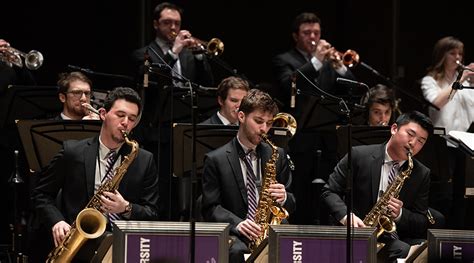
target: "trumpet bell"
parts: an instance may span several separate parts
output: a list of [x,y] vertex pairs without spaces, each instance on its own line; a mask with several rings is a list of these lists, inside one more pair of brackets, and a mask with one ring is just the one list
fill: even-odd
[[44,60],[43,56],[39,51],[35,50],[31,50],[28,54],[25,55],[25,65],[28,69],[33,70],[35,70],[42,66]]
[[356,51],[349,49],[343,54],[342,58],[344,66],[345,65],[348,67],[352,67],[358,64],[360,59],[359,55]]
[[220,39],[216,38],[212,38],[207,44],[207,53],[210,55],[214,56],[218,56],[222,54],[224,50],[224,44]]
[[297,123],[295,118],[291,115],[287,113],[279,112],[281,113],[276,114],[273,119],[273,127],[279,127],[286,128],[290,135],[290,137],[293,137],[296,132],[297,127]]

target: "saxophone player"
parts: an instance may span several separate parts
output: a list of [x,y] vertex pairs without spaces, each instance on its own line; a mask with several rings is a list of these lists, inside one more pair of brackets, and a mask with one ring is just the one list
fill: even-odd
[[[433,129],[432,121],[424,114],[414,111],[400,115],[391,127],[391,136],[388,141],[382,144],[358,146],[352,148],[353,194],[353,206],[351,224],[355,227],[365,227],[366,225],[362,219],[367,215],[390,185],[390,179],[399,172],[406,171],[409,165],[407,152],[411,152],[414,157],[421,150]],[[417,160],[413,159],[413,165],[409,178],[405,180],[398,197],[388,196],[386,209],[388,216],[396,225],[396,233],[391,234],[385,233],[378,240],[386,244],[377,255],[379,262],[396,262],[397,258],[405,258],[409,251],[410,246],[422,239],[426,239],[426,232],[428,224],[426,216],[427,211],[430,181],[430,170]],[[346,182],[348,159],[347,154],[336,166],[323,190],[322,199],[327,206],[332,217],[341,224],[346,225],[347,219],[347,208],[343,198],[346,191]]]
[[[124,143],[125,139],[123,132],[130,133],[137,124],[142,106],[140,97],[135,91],[129,88],[118,87],[110,92],[104,102],[104,107],[99,109],[102,126],[98,136],[78,141],[65,141],[62,148],[47,167],[41,172],[39,180],[32,194],[32,199],[38,219],[48,232],[33,244],[37,247],[46,244],[45,237],[51,237],[54,244],[42,251],[36,251],[31,262],[45,262],[46,253],[63,242],[79,212],[84,209],[104,181],[104,177],[110,174],[110,170],[119,167],[131,150],[129,145]],[[119,220],[156,220],[158,216],[158,175],[152,154],[141,148],[125,174],[117,190],[113,192],[104,191],[100,197],[100,209],[108,219],[113,214]],[[86,241],[74,258],[74,262],[89,261],[94,251],[94,241],[98,242],[99,238]],[[111,150],[117,153],[114,159],[106,157]],[[111,230],[109,222],[106,227]]]
[[[273,155],[272,146],[262,141],[262,134],[266,134],[272,126],[273,119],[278,109],[272,98],[266,93],[259,90],[253,89],[243,98],[238,112],[239,128],[237,136],[225,145],[209,153],[205,157],[202,184],[202,213],[205,220],[213,222],[225,222],[231,225],[230,235],[234,241],[229,253],[230,262],[243,262],[245,253],[250,252],[248,248],[250,241],[255,240],[263,230],[261,225],[255,223],[255,210],[258,199],[262,197],[262,192],[256,191],[265,181],[263,170]],[[290,213],[295,210],[295,199],[289,188],[291,183],[291,173],[286,156],[282,148],[277,148],[279,157],[275,160],[276,174],[276,182],[269,185],[268,190],[272,199]],[[248,153],[250,149],[257,154]]]

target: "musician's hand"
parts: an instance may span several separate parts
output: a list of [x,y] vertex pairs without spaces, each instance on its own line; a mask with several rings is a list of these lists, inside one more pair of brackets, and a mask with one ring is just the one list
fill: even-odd
[[0,39],[0,52],[2,52],[6,50],[9,45],[10,47],[10,44],[6,41],[2,39]]
[[[366,227],[366,226],[363,222],[359,217],[352,213],[351,214],[352,218],[351,219],[351,225],[354,227]],[[340,220],[340,224],[347,225],[347,215]]]
[[269,191],[273,199],[279,203],[280,205],[284,204],[284,203],[286,199],[286,190],[284,185],[282,184],[277,183],[275,184],[271,184],[269,188]]
[[183,49],[183,48],[196,45],[196,42],[189,31],[185,30],[180,30],[182,31],[179,31],[174,41],[173,46],[171,50],[176,55],[180,53]]
[[91,111],[89,111],[88,114],[83,117],[82,120],[100,120],[100,116],[95,113]]
[[387,206],[390,212],[391,212],[390,215],[392,218],[396,218],[398,217],[403,206],[403,202],[400,200],[393,197],[391,197],[391,199],[389,201],[388,206]]
[[100,196],[103,211],[110,213],[122,213],[124,212],[127,205],[127,201],[121,195],[116,189],[114,193],[110,192],[104,191],[102,196]]
[[321,39],[320,39],[313,54],[320,62],[323,62],[327,57],[331,51],[331,44],[326,41],[327,40]]
[[256,239],[259,235],[261,231],[261,230],[260,226],[253,221],[249,219],[245,219],[245,220],[238,224],[237,226],[237,230],[243,235],[250,240],[252,240]]
[[54,243],[56,247],[62,242],[67,235],[71,228],[71,226],[67,223],[64,221],[59,221],[59,222],[55,224],[52,228],[52,232]]

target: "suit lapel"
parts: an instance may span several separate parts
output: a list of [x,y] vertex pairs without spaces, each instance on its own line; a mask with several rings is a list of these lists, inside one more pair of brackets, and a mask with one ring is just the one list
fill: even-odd
[[227,150],[227,158],[231,168],[233,174],[237,184],[240,190],[241,195],[243,200],[246,205],[248,204],[247,197],[247,191],[243,177],[244,176],[241,167],[238,147],[240,147],[236,138],[234,137],[231,144],[229,144],[229,146]]
[[86,174],[86,179],[87,191],[89,199],[94,195],[95,177],[96,163],[98,152],[98,137],[94,137],[94,139],[90,140],[84,151],[84,162]]
[[385,150],[385,148],[386,144],[382,144],[378,151],[374,153],[371,157],[373,160],[370,171],[370,175],[372,179],[372,202],[375,203],[378,197],[379,192],[379,188],[381,173],[381,165],[383,165]]

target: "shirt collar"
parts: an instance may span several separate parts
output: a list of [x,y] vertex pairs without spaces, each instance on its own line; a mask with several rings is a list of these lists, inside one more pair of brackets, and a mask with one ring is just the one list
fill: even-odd
[[224,116],[219,112],[221,111],[217,111],[217,115],[220,120],[221,120],[224,125],[238,125],[238,123],[236,124],[232,123]]
[[105,146],[101,140],[100,135],[99,137],[99,155],[100,159],[105,159],[110,151],[114,150],[118,153],[121,148],[123,144],[119,147],[116,149],[110,149],[106,146]]
[[[385,147],[384,162],[384,164],[391,164],[395,161],[389,156],[387,149],[387,144]],[[404,164],[405,160],[401,161],[399,161],[399,167],[400,167]]]

